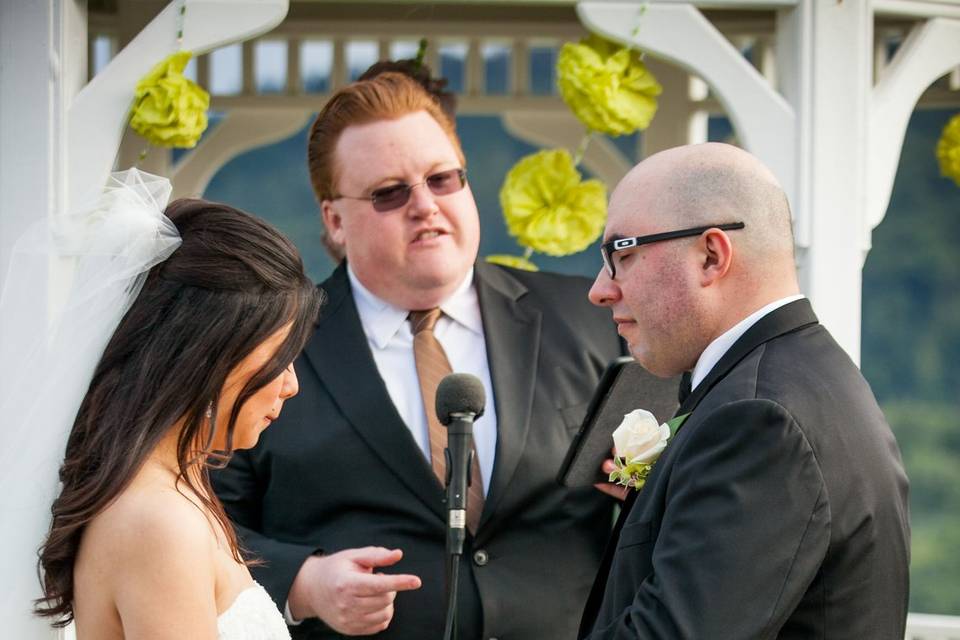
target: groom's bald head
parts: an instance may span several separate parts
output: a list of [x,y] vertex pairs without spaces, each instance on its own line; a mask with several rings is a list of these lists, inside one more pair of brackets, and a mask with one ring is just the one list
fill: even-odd
[[[691,368],[708,344],[738,321],[772,301],[797,293],[790,211],[786,196],[773,174],[752,155],[736,147],[715,142],[669,149],[651,156],[631,170],[611,194],[605,240],[636,237],[701,227],[711,227],[701,234],[627,248],[610,257],[616,267],[615,277],[601,270],[589,296],[595,305],[610,306],[636,358],[655,374],[672,375]],[[744,222],[744,228],[722,231],[716,226]]]
[[652,156],[633,169],[617,187],[613,197],[636,201],[643,192],[648,193],[649,205],[643,212],[670,228],[693,227],[729,221],[744,221],[749,232],[731,234],[731,239],[747,259],[768,263],[772,260],[784,262],[792,269],[794,245],[790,210],[786,195],[773,173],[751,154],[735,146],[718,143],[707,143],[669,149]]

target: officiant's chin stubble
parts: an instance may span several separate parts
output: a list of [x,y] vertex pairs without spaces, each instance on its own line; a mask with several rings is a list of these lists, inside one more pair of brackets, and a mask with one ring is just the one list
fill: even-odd
[[[232,437],[232,449],[247,449],[255,446],[261,434],[281,413],[283,402],[298,393],[298,381],[292,362],[284,371],[251,395],[243,404],[238,414]],[[216,429],[212,449],[222,451],[227,449],[226,427],[235,402],[248,380],[269,362],[288,336],[292,325],[288,324],[270,336],[242,360],[229,374],[223,388],[216,415]]]

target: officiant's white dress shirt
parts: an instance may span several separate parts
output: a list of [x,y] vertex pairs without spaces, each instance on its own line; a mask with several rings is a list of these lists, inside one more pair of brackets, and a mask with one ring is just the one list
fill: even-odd
[[[421,395],[413,348],[413,334],[407,319],[410,310],[398,308],[374,295],[358,279],[348,264],[348,275],[362,326],[379,372],[384,381],[390,397],[428,462],[431,456],[426,414]],[[478,296],[473,284],[472,268],[457,290],[439,306],[442,313],[433,332],[444,349],[453,372],[474,374],[482,382],[486,393],[486,411],[474,424],[473,434],[483,485],[484,496],[488,493],[494,462],[497,438],[497,421]]]

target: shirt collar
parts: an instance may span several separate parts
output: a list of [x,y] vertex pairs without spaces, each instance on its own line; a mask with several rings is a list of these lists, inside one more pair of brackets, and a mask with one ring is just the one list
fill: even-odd
[[692,372],[691,381],[691,390],[696,388],[735,342],[751,327],[764,317],[773,311],[791,302],[804,298],[803,294],[797,294],[771,302],[742,320],[710,343],[700,356]]
[[[347,273],[352,289],[358,313],[365,335],[380,349],[385,348],[389,342],[407,323],[409,310],[400,308],[382,299],[373,293],[362,284],[348,262]],[[473,285],[473,268],[471,268],[460,285],[448,299],[441,303],[440,308],[445,315],[477,334],[482,335],[482,321],[477,293]]]
[[439,306],[444,314],[476,334],[482,336],[483,332],[482,319],[477,291],[474,285],[474,269],[471,267],[458,289],[446,300]]

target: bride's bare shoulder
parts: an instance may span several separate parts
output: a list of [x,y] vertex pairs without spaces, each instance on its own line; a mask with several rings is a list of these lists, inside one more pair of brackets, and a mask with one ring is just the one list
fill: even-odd
[[[85,617],[89,627],[97,628],[98,621],[109,620],[114,627],[121,621],[126,637],[160,637],[159,629],[168,633],[162,637],[216,637],[217,540],[206,515],[200,506],[170,485],[134,481],[119,497],[94,518],[84,533],[74,570],[77,618]],[[107,637],[95,634],[87,637]]]
[[165,572],[192,567],[192,571],[202,570],[202,566],[212,565],[213,554],[216,548],[216,539],[207,516],[195,498],[191,499],[187,490],[155,482],[140,482],[136,480],[93,520],[84,533],[81,549],[80,568],[88,561],[91,565],[110,570],[112,575],[128,575],[142,572],[155,575],[158,570]]

